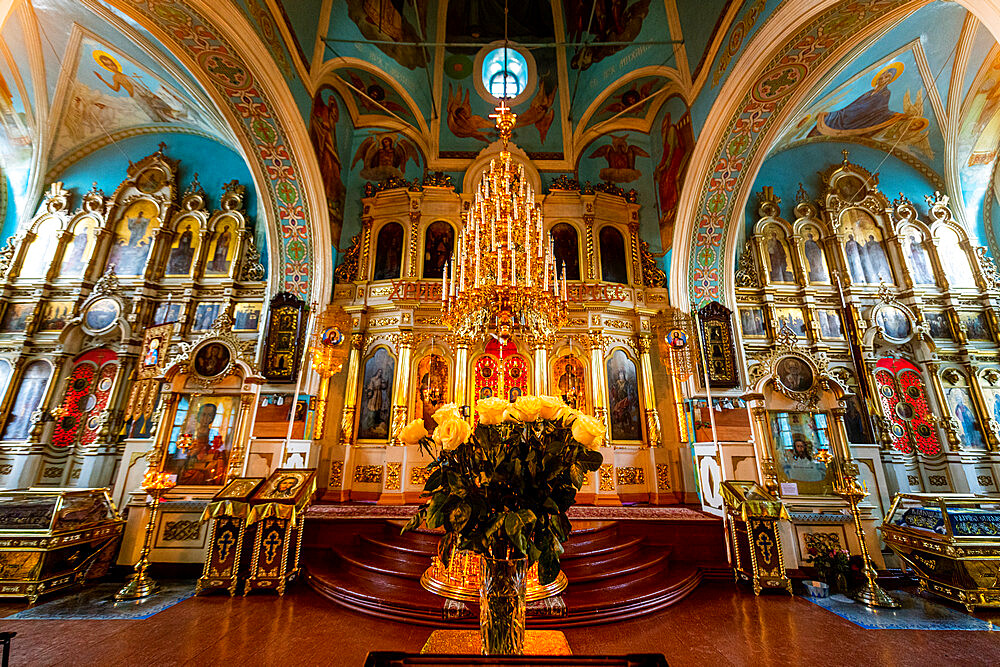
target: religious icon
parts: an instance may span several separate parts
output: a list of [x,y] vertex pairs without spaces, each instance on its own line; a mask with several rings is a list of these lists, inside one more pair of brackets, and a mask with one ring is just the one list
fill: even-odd
[[700,332],[706,359],[708,378],[713,387],[736,387],[739,383],[736,367],[732,325],[732,311],[717,301],[711,301],[699,311]]
[[107,262],[108,267],[113,266],[118,276],[139,276],[143,273],[153,240],[153,234],[160,224],[157,206],[146,200],[139,200],[128,207],[119,220]]
[[806,238],[803,242],[803,254],[805,255],[806,265],[805,269],[810,283],[828,283],[830,279],[825,257],[822,249],[818,242],[820,238],[820,234],[818,230],[811,227],[803,228],[802,234]]
[[860,401],[857,395],[848,395],[844,400],[846,409],[844,419],[845,427],[848,439],[852,444],[865,444],[873,442],[873,440],[867,419],[862,411]]
[[230,364],[232,357],[230,350],[227,346],[221,343],[213,342],[200,348],[194,355],[193,367],[195,372],[204,377],[214,377],[221,374]]
[[741,308],[740,312],[741,326],[744,337],[765,337],[766,333],[764,325],[763,312],[760,308]]
[[854,174],[845,174],[837,178],[834,184],[834,189],[843,201],[853,203],[861,201],[867,196],[868,192],[864,182],[861,178]]
[[108,330],[115,324],[121,313],[121,306],[118,301],[110,297],[106,297],[96,300],[88,306],[83,319],[87,328],[94,332],[102,332]]
[[921,285],[934,285],[936,281],[931,266],[931,259],[923,241],[923,236],[919,231],[911,229],[906,234],[903,245],[905,254],[909,262],[915,283]]
[[88,217],[80,220],[75,227],[75,232],[72,240],[64,252],[59,276],[66,277],[78,277],[83,275],[84,270],[88,264],[96,242],[96,230],[97,224],[94,219]]
[[612,441],[641,441],[640,408],[638,387],[635,364],[621,349],[617,349],[607,358],[607,368],[610,430]]
[[624,238],[620,231],[611,226],[604,226],[599,233],[599,239],[601,270],[602,281],[623,284],[628,284],[628,280],[626,256]]
[[339,247],[343,218],[345,188],[342,176],[342,167],[337,144],[336,128],[340,117],[340,112],[333,87],[325,83],[319,89],[314,97],[309,129],[312,142],[318,160],[326,197],[331,229],[331,240],[334,245]]
[[793,282],[793,274],[789,262],[789,256],[788,247],[783,233],[773,227],[766,236],[765,248],[769,270],[769,278],[771,282]]
[[567,355],[556,361],[555,365],[556,385],[560,396],[567,405],[574,409],[585,409],[586,393],[584,387],[584,377],[583,366],[579,359],[571,355]]
[[439,279],[443,276],[446,262],[451,258],[454,241],[454,230],[449,223],[442,221],[437,221],[428,226],[425,235],[423,278]]
[[146,352],[143,356],[143,365],[149,367],[158,365],[159,359],[161,339],[155,338],[150,341]]
[[231,222],[220,224],[213,235],[212,240],[209,246],[208,261],[206,265],[206,275],[224,275],[228,274],[236,245],[235,230],[235,224]]
[[261,372],[270,382],[295,382],[301,353],[302,339],[301,330],[304,324],[305,302],[288,292],[280,292],[271,299],[265,336],[264,355]]
[[156,192],[162,188],[167,183],[167,174],[162,169],[156,168],[152,168],[142,172],[135,181],[137,189],[148,194]]
[[273,500],[291,500],[301,493],[303,488],[314,475],[314,469],[283,469],[275,471],[254,496],[254,500],[258,501]]
[[659,228],[663,250],[669,250],[672,245],[675,222],[681,189],[695,144],[690,111],[685,108],[684,113],[674,123],[670,111],[665,112],[660,131],[663,142],[661,159],[653,174],[656,184],[660,210]]
[[194,255],[198,247],[200,237],[198,220],[188,217],[178,227],[178,236],[171,248],[164,275],[173,276],[187,276],[190,272]]
[[375,257],[372,281],[396,279],[400,277],[404,231],[401,225],[393,221],[384,225],[379,231],[377,236]]
[[52,371],[52,367],[46,362],[39,360],[29,364],[25,371],[12,404],[2,436],[2,440],[22,440],[27,437],[31,426],[31,417],[40,403]]
[[237,303],[234,308],[234,319],[233,332],[256,332],[259,328],[259,321],[262,308],[261,304],[253,303]]
[[54,217],[48,217],[39,222],[34,229],[35,236],[28,245],[23,259],[19,276],[21,278],[41,278],[46,277],[50,264],[58,244],[58,236],[59,220]]
[[854,283],[877,284],[881,282],[894,283],[894,278],[889,265],[881,231],[872,215],[861,208],[848,208],[841,213],[841,222],[848,234],[844,247],[851,279]]
[[185,396],[180,399],[174,423],[171,429],[169,445],[164,460],[163,471],[177,474],[177,485],[220,485],[224,482],[236,423],[238,398],[230,396]]
[[936,232],[938,241],[937,248],[942,265],[950,287],[969,288],[976,287],[975,277],[970,267],[968,256],[959,243],[959,238],[955,231],[948,227],[941,227]]
[[783,326],[787,326],[797,337],[806,337],[806,328],[802,310],[799,308],[790,307],[788,308],[776,308],[774,312],[777,320],[777,330],[780,331]]
[[946,315],[941,312],[929,312],[925,311],[923,314],[928,327],[930,336],[935,339],[941,339],[952,340],[952,336],[950,324]]
[[385,440],[389,437],[391,392],[394,377],[395,359],[385,347],[379,347],[365,364],[361,398],[359,434],[359,439]]
[[68,321],[72,318],[75,306],[75,302],[49,302],[44,305],[38,331],[59,331],[63,329]]
[[523,396],[523,392],[520,387],[510,387],[508,394],[508,401],[513,404],[517,399]]
[[28,316],[33,311],[33,304],[27,303],[8,303],[4,313],[2,321],[0,321],[0,331],[7,332],[19,332],[25,330]]
[[191,329],[193,331],[205,331],[210,329],[218,317],[221,308],[221,304],[215,303],[200,303],[196,308],[194,320]]
[[884,335],[888,338],[898,340],[902,340],[908,337],[911,332],[911,327],[909,319],[905,313],[900,309],[894,306],[886,306],[879,309],[876,318],[876,323],[882,328]]
[[816,456],[822,452],[829,452],[828,424],[826,415],[822,413],[798,412],[770,412],[770,425],[776,451],[776,462],[780,465],[779,482],[794,482],[798,493],[788,495],[797,495],[803,493],[829,492],[827,479],[828,469],[824,457]]
[[820,309],[816,311],[820,330],[820,334],[822,338],[830,340],[839,340],[845,338],[839,313],[835,310]]
[[965,325],[967,336],[969,340],[984,341],[990,341],[991,339],[988,325],[984,313],[977,313],[973,314],[965,314],[962,319],[962,323]]
[[672,329],[668,334],[668,342],[671,347],[681,349],[687,345],[687,333],[680,329]]
[[180,317],[181,304],[165,302],[159,304],[154,315],[154,325],[159,325],[167,323],[172,323],[178,321]]
[[946,395],[948,405],[954,417],[959,423],[961,430],[962,447],[985,449],[986,445],[983,436],[971,399],[968,389],[963,387],[952,387],[947,390]]
[[[97,64],[111,75],[111,82],[107,81],[99,71],[93,71],[94,75],[113,91],[125,90],[152,122],[169,122],[182,119],[187,114],[182,110],[175,109],[145,86],[138,76],[131,76],[125,73],[121,64],[115,57],[102,50],[94,50],[92,55]],[[148,172],[143,173],[147,180],[143,181],[145,189],[137,183],[137,187],[146,192],[151,192],[157,189],[153,186],[155,175],[145,176]]]
[[814,379],[813,372],[808,363],[798,357],[792,356],[786,356],[779,361],[775,368],[777,377],[783,386],[792,391],[797,392],[801,392],[808,391],[813,385]]
[[415,415],[424,420],[424,426],[431,432],[437,424],[433,417],[438,408],[447,402],[448,388],[448,368],[443,357],[432,353],[421,359],[417,369],[418,384],[415,405]]

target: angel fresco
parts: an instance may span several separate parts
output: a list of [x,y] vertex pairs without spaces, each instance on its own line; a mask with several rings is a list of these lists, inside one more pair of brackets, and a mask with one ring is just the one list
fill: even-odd
[[457,86],[453,93],[451,82],[449,85],[447,111],[447,119],[448,127],[455,136],[461,138],[472,138],[489,143],[489,137],[483,133],[483,129],[493,127],[494,123],[490,120],[481,116],[472,114],[468,89]]
[[690,117],[690,113],[686,112],[674,123],[669,111],[665,114],[661,127],[661,135],[663,143],[662,157],[654,172],[654,177],[659,197],[661,242],[664,250],[671,248],[675,220],[680,191],[694,146],[694,140]]
[[635,40],[641,29],[642,23],[649,11],[650,0],[640,0],[633,2],[626,0],[569,0],[563,4],[566,16],[566,30],[571,42],[583,42],[585,35],[589,34],[596,46],[586,46],[578,48],[571,61],[570,66],[575,69],[584,70],[607,57],[625,49],[627,43]]
[[605,106],[602,110],[603,113],[618,114],[629,111],[633,114],[641,115],[642,111],[646,105],[639,105],[640,102],[647,101],[656,82],[655,80],[649,80],[640,87],[636,84],[619,94],[611,96],[614,102]]
[[556,88],[555,83],[547,79],[542,79],[537,92],[530,102],[528,110],[518,116],[518,123],[523,126],[534,125],[539,133],[540,141],[544,143],[549,129],[554,119],[555,112],[553,107],[556,95]]
[[816,123],[808,136],[853,137],[881,138],[909,145],[930,157],[934,156],[927,135],[929,120],[923,117],[923,90],[918,91],[916,100],[911,102],[909,91],[905,94],[902,113],[890,109],[891,93],[888,86],[904,72],[904,63],[894,62],[884,67],[876,74],[871,83],[871,90],[867,91],[842,108],[836,110],[818,113]]
[[347,14],[363,35],[367,39],[402,66],[411,70],[427,65],[425,50],[412,44],[422,41],[422,36],[427,34],[427,0],[417,0],[405,3],[392,0],[347,0]]
[[333,89],[328,86],[322,86],[314,99],[310,123],[310,135],[319,164],[326,197],[331,229],[331,236],[333,244],[339,244],[340,232],[342,227],[345,187],[342,180],[341,165],[336,139],[336,125],[339,118],[339,108],[333,95]]
[[391,177],[404,178],[404,173],[407,162],[412,159],[419,167],[419,155],[415,146],[410,142],[402,138],[396,139],[393,134],[386,134],[382,135],[372,134],[363,141],[354,156],[351,166],[352,170],[360,161],[363,165],[360,176],[364,179],[374,181],[384,181]]
[[604,158],[607,162],[608,167],[600,169],[599,176],[602,180],[612,183],[626,183],[634,181],[640,178],[641,174],[635,167],[636,156],[651,157],[642,147],[627,144],[628,134],[619,136],[612,135],[612,143],[598,147],[589,157],[594,158]]

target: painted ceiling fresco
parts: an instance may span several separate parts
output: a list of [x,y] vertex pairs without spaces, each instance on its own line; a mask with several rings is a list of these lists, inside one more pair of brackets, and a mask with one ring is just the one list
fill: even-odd
[[[232,131],[172,55],[141,32],[100,6],[67,0],[19,0],[2,23],[0,50],[0,166],[11,182],[11,194],[16,202],[16,217],[22,221],[32,213],[42,188],[66,169],[89,154],[125,138],[147,134],[187,132],[209,137],[233,148],[237,145]],[[5,220],[5,233],[16,227],[16,221]]]

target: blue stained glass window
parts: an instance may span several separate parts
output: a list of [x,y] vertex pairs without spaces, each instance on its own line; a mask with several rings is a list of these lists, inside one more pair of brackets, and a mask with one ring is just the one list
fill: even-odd
[[528,78],[528,66],[524,57],[514,49],[500,47],[488,53],[483,62],[482,74],[484,87],[495,97],[500,98],[505,97],[510,98],[515,97],[525,90]]

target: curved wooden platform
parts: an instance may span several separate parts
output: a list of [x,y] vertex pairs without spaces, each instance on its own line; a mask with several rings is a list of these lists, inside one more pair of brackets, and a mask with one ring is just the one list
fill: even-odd
[[[561,562],[571,584],[561,596],[566,615],[551,615],[551,609],[529,607],[529,627],[560,627],[611,622],[655,612],[679,601],[696,588],[706,574],[718,574],[725,565],[721,522],[710,517],[687,526],[663,526],[662,522],[576,521]],[[448,602],[450,615],[464,617],[444,619],[445,599],[422,589],[419,580],[436,550],[439,534],[427,531],[399,534],[404,521],[394,520],[359,521],[307,521],[303,559],[308,584],[324,596],[345,607],[374,616],[427,625],[476,626],[478,609]],[[688,539],[674,540],[663,540],[672,533]],[[710,546],[706,559],[705,544]]]

